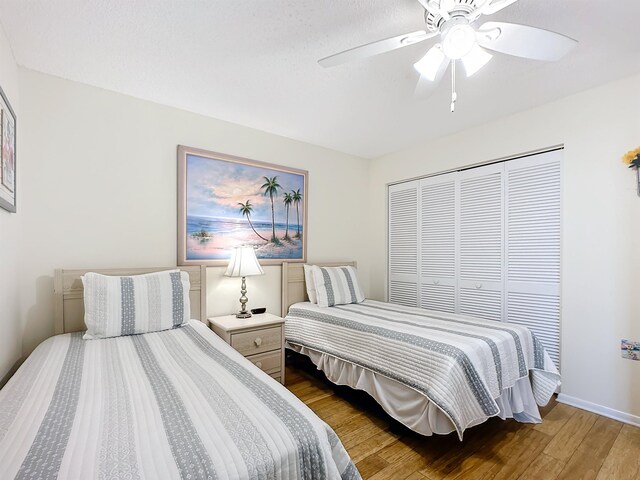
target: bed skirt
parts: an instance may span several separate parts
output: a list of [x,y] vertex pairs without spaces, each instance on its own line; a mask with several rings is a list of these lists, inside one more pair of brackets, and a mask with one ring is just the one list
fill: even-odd
[[[397,381],[365,368],[308,348],[286,342],[287,348],[309,357],[319,370],[323,371],[329,380],[338,385],[343,385],[366,392],[373,397],[390,416],[412,430],[426,436],[437,434],[445,435],[455,431],[455,426],[448,416],[423,394]],[[523,423],[538,423],[542,421],[533,393],[529,378],[525,377],[518,380],[514,386],[504,389],[500,397],[495,399],[500,409],[497,415],[502,419],[511,418]],[[470,427],[484,422],[488,417],[468,426]]]

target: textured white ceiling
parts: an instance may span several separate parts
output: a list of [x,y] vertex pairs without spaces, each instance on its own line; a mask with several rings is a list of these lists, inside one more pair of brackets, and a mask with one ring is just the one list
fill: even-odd
[[449,113],[449,81],[417,97],[413,95],[418,78],[412,66],[432,44],[428,42],[348,65],[323,70],[316,62],[319,58],[364,43],[423,28],[423,10],[414,0],[0,0],[0,19],[19,64],[32,69],[365,157],[374,157],[544,103],[590,87],[640,71],[640,3],[635,0],[522,0],[493,16],[492,20],[519,22],[564,33],[581,41],[577,49],[558,63],[546,63],[498,55],[472,79],[459,78],[458,86],[459,103],[455,114]]

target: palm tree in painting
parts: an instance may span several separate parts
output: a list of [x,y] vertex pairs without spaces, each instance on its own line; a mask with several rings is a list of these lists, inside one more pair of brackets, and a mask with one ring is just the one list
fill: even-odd
[[292,200],[296,207],[297,221],[297,233],[294,237],[299,238],[300,236],[300,230],[299,209],[299,205],[302,199],[302,194],[300,193],[300,189],[291,192]]
[[257,232],[252,223],[250,219],[251,214],[253,210],[253,206],[249,200],[247,200],[246,203],[237,203],[240,207],[239,212],[244,216],[246,216],[250,226],[256,235],[265,241],[269,241],[263,237]]
[[286,209],[286,229],[284,238],[285,240],[289,240],[290,238],[288,234],[289,212],[290,207],[293,202],[293,198],[291,194],[292,193],[285,193],[283,197],[283,201]]
[[264,177],[265,183],[261,187],[264,191],[264,196],[269,195],[271,203],[272,217],[272,237],[271,241],[274,243],[279,243],[275,233],[275,216],[274,203],[273,199],[278,193],[278,189],[283,187],[277,182],[277,176],[272,177],[268,177]]

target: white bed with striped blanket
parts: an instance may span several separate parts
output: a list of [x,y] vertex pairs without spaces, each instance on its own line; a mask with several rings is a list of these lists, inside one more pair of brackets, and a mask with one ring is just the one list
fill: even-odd
[[542,345],[527,328],[517,325],[431,311],[369,300],[360,303],[322,307],[308,302],[296,303],[291,306],[285,322],[285,336],[288,348],[307,355],[335,383],[366,391],[373,396],[390,415],[417,432],[426,435],[456,432],[461,440],[465,429],[494,416],[528,422],[541,422],[538,405],[545,405],[560,384],[560,374]]
[[0,392],[0,475],[2,479],[116,479],[360,479],[359,475],[335,433],[289,391],[262,372],[214,334],[202,322],[192,321],[183,326],[159,332],[95,340],[82,340],[82,333],[59,334],[42,343]]

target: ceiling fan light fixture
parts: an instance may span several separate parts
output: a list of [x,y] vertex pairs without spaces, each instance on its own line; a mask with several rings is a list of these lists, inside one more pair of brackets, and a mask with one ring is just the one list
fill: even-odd
[[423,58],[414,64],[414,68],[426,79],[433,82],[436,78],[443,64],[447,59],[446,55],[443,52],[441,44],[437,44],[430,48]]
[[524,58],[545,61],[557,61],[578,45],[577,41],[564,35],[543,29],[515,23],[491,21],[483,23],[476,28],[476,21],[484,15],[496,13],[519,0],[417,0],[424,9],[425,29],[372,42],[337,53],[319,60],[320,65],[327,67],[380,54],[438,37],[441,41],[429,50],[413,67],[420,73],[420,79],[438,83],[451,65],[452,95],[452,111],[454,111],[457,97],[455,85],[456,79],[456,61],[460,60],[468,78],[472,76],[491,60],[493,52]]
[[476,44],[467,55],[463,56],[461,60],[465,69],[467,77],[471,77],[492,59],[494,55],[492,55],[478,45]]
[[457,60],[462,58],[471,52],[473,48],[477,43],[475,30],[469,24],[462,23],[451,26],[443,35],[442,47],[445,55],[452,59]]

